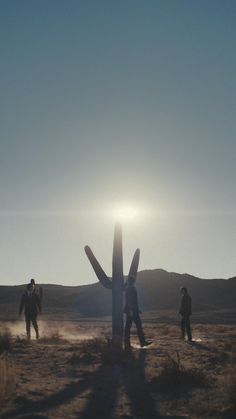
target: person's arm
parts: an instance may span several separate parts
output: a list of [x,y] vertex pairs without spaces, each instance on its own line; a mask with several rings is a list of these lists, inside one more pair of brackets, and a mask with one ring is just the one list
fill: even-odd
[[192,301],[190,295],[189,298],[189,315],[192,315]]
[[184,300],[182,295],[179,311],[179,314],[182,315],[184,311]]
[[138,303],[137,290],[133,286],[131,296],[131,302],[130,300],[131,305],[131,309],[133,314],[135,314],[139,312]]
[[22,295],[20,306],[19,309],[19,317],[21,315],[25,305],[25,294]]

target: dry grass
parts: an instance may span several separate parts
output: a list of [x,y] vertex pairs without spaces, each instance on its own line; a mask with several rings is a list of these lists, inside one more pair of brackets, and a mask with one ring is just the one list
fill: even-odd
[[[0,417],[47,417],[53,419],[76,417],[137,417],[141,419],[155,417],[186,417],[198,419],[223,419],[236,418],[235,402],[236,386],[235,372],[236,364],[235,340],[232,326],[224,326],[224,335],[220,337],[214,331],[223,329],[217,325],[205,326],[194,324],[194,340],[191,345],[179,338],[179,326],[170,324],[143,323],[145,334],[154,343],[146,348],[140,350],[135,328],[132,336],[133,350],[129,352],[117,351],[106,336],[110,336],[111,328],[110,321],[98,323],[87,320],[78,324],[57,324],[53,321],[41,328],[41,339],[29,341],[17,337],[17,328],[13,336],[10,354],[4,353],[5,359],[14,361],[17,391],[5,390],[5,398],[11,394],[10,399],[0,403],[1,412]],[[156,416],[151,414],[153,405],[158,412]],[[14,383],[14,366],[13,376],[9,384]],[[2,383],[4,374],[0,371]],[[3,324],[1,330],[6,330]]]
[[160,374],[151,380],[151,384],[152,388],[157,390],[161,392],[177,392],[183,389],[187,390],[191,389],[195,387],[205,387],[209,384],[207,378],[202,370],[194,368],[186,368],[180,358],[178,351],[176,351],[175,356],[167,355],[162,365]]
[[69,362],[73,364],[82,363],[80,362],[87,363],[91,362],[96,359],[100,359],[103,352],[107,344],[107,340],[100,338],[94,338],[92,339],[86,339],[82,341],[78,344],[76,349],[72,354],[69,359]]
[[5,333],[0,334],[0,354],[4,353],[5,352],[9,352],[11,349],[12,345],[12,341],[10,333],[6,331],[7,332],[3,332]]
[[79,343],[79,347],[80,351],[84,352],[95,353],[101,353],[108,344],[108,342],[106,339],[100,338],[92,338],[90,339],[86,339],[82,341]]
[[68,343],[68,340],[62,337],[64,336],[57,331],[55,331],[49,335],[41,337],[38,341],[38,343],[47,344],[59,345],[64,343]]
[[227,377],[226,386],[228,392],[229,400],[232,406],[235,413],[236,413],[236,367],[234,366],[232,370],[229,373]]
[[15,388],[16,378],[16,372],[15,368],[12,363],[8,358],[9,357],[1,355],[0,360],[0,401],[1,403],[5,400],[10,398],[13,393]]
[[223,378],[223,385],[226,391],[226,394],[234,413],[236,414],[236,353],[235,348],[234,346],[231,355],[231,362],[228,367],[228,371],[226,373]]
[[126,362],[130,359],[129,355],[130,354],[123,350],[122,351],[113,344],[111,340],[100,338],[95,338],[89,339],[83,341],[78,345],[78,349],[71,355],[70,359],[70,363],[91,362],[96,360],[99,361],[103,364],[111,364],[122,363]]

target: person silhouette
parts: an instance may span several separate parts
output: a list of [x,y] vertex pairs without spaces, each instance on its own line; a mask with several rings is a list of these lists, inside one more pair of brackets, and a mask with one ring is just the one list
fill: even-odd
[[37,340],[39,337],[39,330],[37,322],[37,317],[38,313],[41,313],[41,302],[39,296],[35,291],[35,284],[30,283],[27,286],[26,292],[22,295],[21,301],[19,309],[19,317],[22,313],[24,309],[26,328],[27,339],[31,339],[31,322],[35,330]]
[[190,295],[189,295],[186,287],[181,287],[180,291],[182,295],[179,313],[182,317],[180,327],[181,325],[182,338],[185,339],[185,334],[187,334],[188,340],[188,341],[192,342],[192,335],[190,321],[190,317],[192,314],[192,303]]
[[137,291],[134,285],[136,278],[133,276],[129,276],[127,282],[125,293],[125,300],[124,313],[126,314],[126,318],[124,338],[125,349],[128,350],[132,348],[130,341],[130,334],[132,323],[134,322],[136,326],[137,332],[138,337],[140,342],[140,346],[142,347],[150,345],[153,342],[146,341],[143,330],[142,326],[142,322],[139,314],[142,312],[139,309],[138,302]]

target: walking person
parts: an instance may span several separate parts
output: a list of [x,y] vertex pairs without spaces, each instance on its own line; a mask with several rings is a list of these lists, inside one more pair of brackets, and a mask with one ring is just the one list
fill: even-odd
[[125,332],[124,341],[125,345],[125,349],[128,350],[132,348],[130,341],[130,335],[132,323],[134,322],[136,326],[137,332],[138,337],[140,342],[140,346],[142,347],[150,345],[153,342],[146,341],[143,330],[142,325],[141,319],[139,314],[141,313],[138,306],[138,302],[137,291],[134,284],[136,278],[133,276],[129,276],[128,279],[126,288],[125,293],[125,303],[124,312],[126,315]]
[[179,313],[182,317],[181,320],[181,326],[182,338],[185,339],[185,335],[187,334],[188,341],[192,342],[192,335],[190,321],[190,317],[192,314],[192,303],[190,295],[189,295],[186,287],[182,287],[180,290],[182,295]]
[[27,285],[27,289],[26,291],[22,296],[20,305],[19,310],[19,315],[21,315],[24,309],[25,320],[26,324],[26,331],[27,337],[30,341],[31,335],[31,322],[33,326],[36,334],[36,339],[40,338],[39,337],[39,331],[38,327],[37,320],[38,313],[41,313],[41,303],[39,295],[35,292],[35,284],[31,283]]

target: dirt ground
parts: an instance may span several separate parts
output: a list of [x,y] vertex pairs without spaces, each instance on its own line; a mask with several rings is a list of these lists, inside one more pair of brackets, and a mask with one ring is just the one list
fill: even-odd
[[[193,344],[181,340],[179,328],[175,325],[144,323],[146,337],[153,341],[152,345],[144,349],[140,348],[134,331],[132,338],[133,350],[129,353],[118,354],[113,352],[109,343],[110,332],[110,322],[93,322],[73,323],[63,322],[59,324],[51,321],[40,323],[41,337],[37,342],[34,338],[29,342],[24,339],[23,332],[24,323],[0,324],[0,331],[7,326],[12,335],[11,350],[7,356],[14,366],[16,381],[12,392],[0,405],[0,419],[15,418],[55,418],[77,418],[81,419],[96,418],[110,419],[153,418],[236,418],[230,396],[232,388],[232,374],[235,370],[236,354],[236,331],[234,325],[193,325]],[[182,379],[177,376],[180,370]]]

